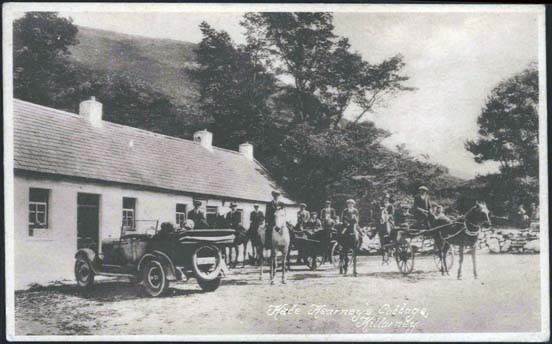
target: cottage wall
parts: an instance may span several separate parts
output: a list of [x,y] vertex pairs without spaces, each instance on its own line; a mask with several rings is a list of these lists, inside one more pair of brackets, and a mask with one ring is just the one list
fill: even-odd
[[[100,239],[117,239],[120,234],[122,219],[122,197],[136,197],[135,219],[156,220],[175,223],[176,203],[188,204],[188,211],[192,206],[192,196],[126,188],[117,186],[68,180],[16,175],[14,180],[15,218],[15,289],[21,289],[32,283],[45,283],[57,280],[74,280],[73,272],[74,256],[77,249],[77,193],[88,193],[100,195],[99,214]],[[48,232],[50,236],[43,238],[29,237],[29,188],[49,189]],[[237,201],[239,209],[243,209],[244,226],[249,228],[249,216],[253,208],[253,202]],[[214,197],[207,199],[207,206],[228,206],[229,201]],[[297,207],[290,207],[286,213],[289,221],[295,223]],[[265,211],[265,205],[261,203],[261,210]]]

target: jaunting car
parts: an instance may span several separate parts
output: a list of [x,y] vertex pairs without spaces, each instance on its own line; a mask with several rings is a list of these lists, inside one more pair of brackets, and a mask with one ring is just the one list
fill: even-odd
[[136,225],[131,229],[127,226],[122,226],[120,238],[116,240],[102,240],[97,247],[79,249],[75,256],[76,260],[74,269],[78,286],[83,287],[93,286],[95,275],[127,277],[140,284],[147,295],[157,297],[167,290],[170,281],[188,280],[193,277],[204,291],[214,291],[220,286],[222,277],[221,271],[223,262],[221,252],[224,247],[233,243],[235,236],[234,230],[230,229],[176,229],[169,223],[163,223],[158,231],[158,220],[136,220]]

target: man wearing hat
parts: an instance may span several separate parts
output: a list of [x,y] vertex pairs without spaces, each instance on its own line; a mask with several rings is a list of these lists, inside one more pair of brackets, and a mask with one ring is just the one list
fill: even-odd
[[301,231],[305,228],[305,224],[309,221],[310,217],[309,213],[306,209],[306,203],[302,203],[298,206],[300,206],[300,210],[298,210],[297,215],[297,224],[295,228],[296,230]]
[[413,214],[418,224],[422,228],[428,229],[431,227],[430,220],[432,216],[431,209],[431,202],[428,193],[428,188],[424,186],[420,186],[418,189],[418,194],[414,197]]
[[201,201],[195,200],[193,202],[194,208],[188,212],[187,217],[188,219],[193,221],[194,223],[194,229],[205,229],[209,228],[208,224],[205,217],[205,215],[202,210],[201,212],[200,206],[202,205]]
[[276,191],[272,191],[272,196],[273,198],[271,202],[267,204],[266,209],[266,233],[265,238],[266,241],[265,246],[270,249],[271,245],[272,235],[272,230],[275,225],[275,214],[278,207],[280,192]]
[[264,214],[260,209],[259,211],[259,206],[258,204],[254,204],[254,209],[250,214],[250,231],[252,231],[256,232],[259,227],[265,220]]
[[226,222],[228,227],[232,229],[239,230],[243,230],[243,228],[241,225],[241,215],[237,210],[237,204],[233,202],[229,205],[231,210],[226,214]]

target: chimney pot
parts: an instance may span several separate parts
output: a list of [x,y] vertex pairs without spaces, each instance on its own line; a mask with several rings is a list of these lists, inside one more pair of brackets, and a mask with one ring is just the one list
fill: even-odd
[[198,131],[194,133],[193,138],[194,142],[196,142],[200,143],[200,145],[209,150],[212,150],[212,133],[204,129],[205,130]]
[[93,95],[90,100],[86,100],[80,103],[79,108],[79,114],[85,118],[92,126],[97,127],[102,127],[102,115],[103,107],[102,103],[97,101]]
[[254,158],[253,150],[254,152],[253,145],[247,142],[244,143],[239,145],[239,152],[243,155],[249,160],[253,162]]

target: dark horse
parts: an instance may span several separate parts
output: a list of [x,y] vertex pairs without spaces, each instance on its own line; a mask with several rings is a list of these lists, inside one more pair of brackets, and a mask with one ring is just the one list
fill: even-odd
[[[245,267],[246,261],[246,253],[248,244],[250,240],[252,240],[251,236],[252,232],[251,231],[247,231],[240,225],[235,231],[235,238],[232,246],[229,247],[229,251],[228,258],[229,262],[229,267],[236,267],[238,262],[239,248],[243,244],[243,267]],[[233,259],[233,250],[235,253],[235,259]]]
[[[476,259],[476,246],[481,228],[490,228],[492,224],[489,217],[489,210],[484,202],[476,201],[475,205],[467,211],[462,220],[461,218],[455,222],[447,225],[441,226],[437,229],[438,235],[438,242],[435,244],[441,247],[452,245],[459,247],[459,260],[458,279],[462,278],[462,265],[463,261],[464,247],[471,247],[470,251],[472,258],[474,278],[477,278]],[[445,266],[446,270],[446,264],[440,264]]]
[[339,266],[340,274],[347,275],[348,270],[349,260],[348,252],[352,250],[353,270],[353,276],[357,277],[356,264],[357,258],[357,254],[360,248],[362,242],[360,230],[358,229],[357,224],[347,226],[343,224],[338,224],[340,225],[336,225],[337,233],[337,243],[341,246]]

